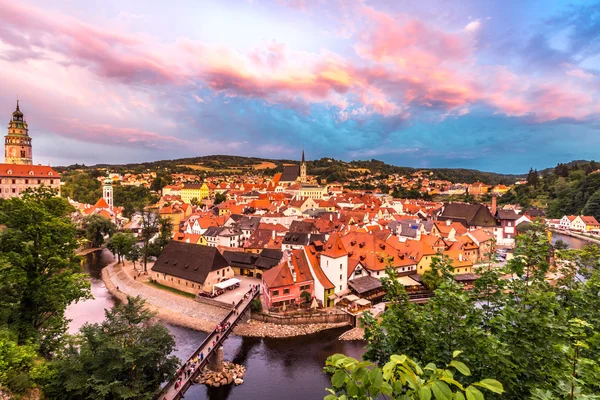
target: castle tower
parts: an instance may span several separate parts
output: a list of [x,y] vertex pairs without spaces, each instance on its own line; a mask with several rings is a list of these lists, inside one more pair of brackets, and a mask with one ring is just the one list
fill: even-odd
[[113,208],[113,190],[112,183],[108,175],[104,181],[103,190],[103,198],[111,209]]
[[302,183],[306,183],[307,182],[306,171],[306,166],[304,150],[303,148],[302,153],[302,159],[300,167],[300,180]]
[[18,99],[16,109],[13,113],[8,125],[8,132],[5,138],[5,163],[10,164],[19,164],[32,165],[32,150],[31,139],[28,135],[28,127],[22,112],[20,111]]

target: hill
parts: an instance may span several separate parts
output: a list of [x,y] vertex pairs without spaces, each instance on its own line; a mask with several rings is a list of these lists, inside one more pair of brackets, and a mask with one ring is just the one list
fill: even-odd
[[[329,158],[307,161],[308,174],[317,176],[330,182],[341,181],[362,176],[369,173],[375,176],[385,176],[393,174],[408,175],[417,171],[424,171],[431,172],[429,178],[447,180],[454,182],[472,183],[478,181],[492,185],[501,183],[508,184],[522,178],[526,175],[514,175],[485,172],[469,169],[442,168],[424,169],[391,165],[375,159],[346,162]],[[66,167],[56,167],[60,171],[67,171],[81,169],[104,169],[108,168],[120,172],[131,172],[140,173],[150,171],[168,170],[172,173],[195,173],[210,176],[220,174],[228,174],[250,172],[262,173],[269,175],[282,171],[285,164],[296,164],[299,160],[279,159],[271,159],[224,155],[212,155],[198,157],[138,163],[112,165],[108,164],[100,164],[89,167],[77,164]]]

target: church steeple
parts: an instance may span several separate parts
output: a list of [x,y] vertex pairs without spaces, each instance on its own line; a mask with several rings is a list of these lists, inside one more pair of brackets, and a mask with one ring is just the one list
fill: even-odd
[[304,148],[303,146],[302,154],[302,158],[300,166],[300,180],[302,183],[306,183],[307,182],[306,171],[306,166],[305,157]]
[[28,134],[28,126],[20,109],[19,100],[17,99],[16,109],[12,114],[12,118],[9,122],[8,127],[8,132],[5,138],[5,163],[10,164],[19,164],[32,165],[32,152],[31,139]]

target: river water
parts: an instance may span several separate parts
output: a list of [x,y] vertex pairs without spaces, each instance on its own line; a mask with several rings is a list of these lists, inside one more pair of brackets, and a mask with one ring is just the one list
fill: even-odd
[[555,241],[561,240],[568,245],[570,249],[581,249],[586,246],[593,243],[574,237],[563,235],[559,233],[553,232],[552,236],[552,240],[553,244],[557,242]]
[[[335,329],[311,335],[285,339],[253,338],[230,336],[224,344],[224,358],[247,367],[243,385],[212,388],[200,385],[192,386],[186,395],[186,399],[235,400],[273,400],[277,399],[296,400],[321,399],[327,394],[324,389],[330,385],[328,377],[321,372],[327,357],[335,353],[342,353],[359,359],[364,351],[363,342],[347,341],[338,341],[338,337],[346,329]],[[104,318],[104,309],[113,307],[116,300],[107,290],[100,276],[102,268],[112,261],[112,256],[108,250],[94,254],[86,255],[84,269],[90,276],[93,299],[71,305],[67,310],[66,315],[70,320],[69,331],[74,334],[86,322],[101,322]],[[205,338],[205,333],[181,327],[165,324],[175,338],[177,349],[173,354],[185,360]]]

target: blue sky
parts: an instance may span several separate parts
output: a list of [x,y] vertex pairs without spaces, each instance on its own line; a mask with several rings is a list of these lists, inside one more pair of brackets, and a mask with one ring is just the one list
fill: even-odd
[[600,111],[600,4],[593,2],[541,1],[349,1],[299,0],[177,1],[168,3],[153,1],[0,1],[0,110],[8,120],[18,94],[34,140],[34,162],[54,165],[134,162],[215,154],[229,154],[276,158],[298,158],[303,145],[309,158],[332,157],[346,160],[375,158],[392,164],[419,167],[459,167],[511,173],[525,172],[531,167],[540,169],[575,159],[600,159]]

